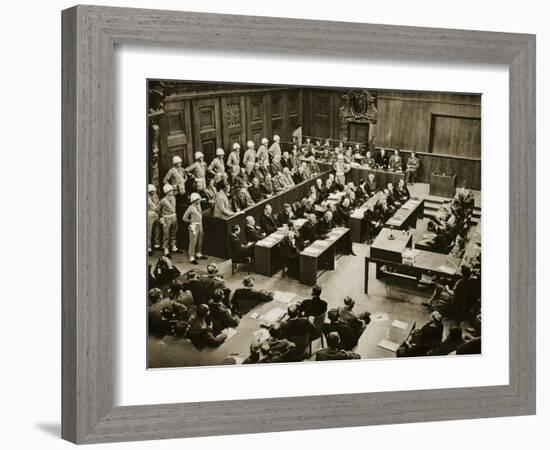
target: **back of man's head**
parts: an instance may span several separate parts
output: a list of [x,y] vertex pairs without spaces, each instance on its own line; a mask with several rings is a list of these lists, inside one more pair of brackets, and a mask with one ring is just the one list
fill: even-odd
[[328,311],[327,316],[330,322],[337,322],[339,319],[339,312],[337,309],[333,308]]
[[197,306],[196,311],[196,316],[199,318],[203,319],[207,317],[209,312],[209,309],[207,305],[201,304]]
[[290,305],[288,308],[287,312],[290,319],[296,318],[298,313],[298,309],[296,305]]
[[334,348],[339,346],[340,340],[339,334],[336,332],[332,332],[328,334],[327,339],[327,344],[328,346]]

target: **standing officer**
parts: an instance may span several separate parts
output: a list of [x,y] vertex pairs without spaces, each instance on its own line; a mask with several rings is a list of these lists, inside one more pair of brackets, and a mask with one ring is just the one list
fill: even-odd
[[175,188],[170,184],[165,184],[163,188],[165,195],[159,203],[160,215],[160,220],[163,230],[163,243],[164,255],[169,255],[171,251],[176,253],[178,249],[176,245],[176,237],[178,228],[176,212],[176,200],[174,194]]
[[219,147],[216,151],[216,156],[211,162],[208,168],[208,170],[214,177],[218,173],[224,173],[226,172],[224,160],[225,153],[223,149]]
[[243,157],[243,164],[246,168],[247,167],[249,162],[253,164],[255,163],[257,155],[254,146],[254,142],[250,140],[247,143],[247,149],[244,154]]
[[201,197],[197,192],[192,192],[190,198],[191,203],[183,216],[183,222],[188,223],[189,237],[189,245],[188,250],[190,262],[193,264],[198,264],[196,258],[203,259],[207,259],[207,257],[202,254],[203,234],[202,215],[202,209],[200,205]]
[[269,142],[267,138],[263,137],[261,141],[261,145],[258,150],[256,156],[257,159],[262,167],[267,167],[269,164],[269,155],[267,146]]
[[[163,180],[163,185],[169,184],[173,186],[175,190],[175,207],[178,221],[180,221],[185,209],[186,199],[186,182],[188,178],[187,173],[182,166],[182,159],[177,155],[173,157],[173,167],[169,169]],[[180,244],[183,240],[182,231],[183,227],[178,229],[176,239]]]
[[200,191],[204,189],[206,185],[206,176],[207,166],[204,160],[204,154],[201,152],[195,152],[195,162],[186,168],[185,171],[193,176],[195,184],[195,188]]
[[148,239],[148,252],[151,253],[153,248],[159,248],[158,240],[159,238],[158,228],[159,222],[159,199],[154,185],[150,184],[148,186],[148,205],[147,209],[148,213],[147,221]]
[[232,151],[229,156],[227,161],[227,165],[230,170],[231,171],[234,165],[235,166],[240,167],[240,144],[236,143],[233,143],[232,147]]
[[281,157],[282,153],[280,145],[280,139],[279,135],[275,134],[273,137],[273,143],[270,147],[268,152],[272,159],[276,157]]

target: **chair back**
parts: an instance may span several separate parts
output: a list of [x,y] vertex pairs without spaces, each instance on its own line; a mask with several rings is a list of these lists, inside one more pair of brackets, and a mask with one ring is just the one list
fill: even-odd
[[306,356],[306,351],[309,346],[310,337],[309,332],[301,335],[294,336],[287,339],[295,344],[295,348],[288,356],[289,361],[298,362],[303,360]]

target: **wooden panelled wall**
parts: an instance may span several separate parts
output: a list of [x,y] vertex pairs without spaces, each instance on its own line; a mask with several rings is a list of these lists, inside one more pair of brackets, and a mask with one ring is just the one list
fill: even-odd
[[[379,147],[403,149],[405,160],[410,150],[416,151],[422,160],[418,181],[429,182],[430,172],[451,173],[457,174],[457,180],[464,180],[470,188],[481,190],[481,97],[476,95],[395,91],[371,91],[370,92],[376,99],[378,113],[375,145]],[[304,135],[340,140],[339,109],[342,105],[342,97],[346,90],[303,89],[304,112]]]
[[[291,141],[293,131],[302,125],[302,90],[298,88],[234,88],[203,90],[196,92],[174,92],[165,99],[163,113],[150,116],[150,124],[158,123],[160,130],[158,143],[159,153],[159,165],[161,178],[171,166],[172,157],[178,155],[182,157],[185,166],[193,162],[195,152],[200,151],[204,153],[206,162],[210,162],[214,158],[216,149],[220,147],[229,153],[234,142],[241,143],[241,155],[245,150],[247,140],[253,140],[258,148],[263,137],[267,137],[271,143],[273,134],[279,134],[283,141]],[[150,151],[153,144],[150,138]]]

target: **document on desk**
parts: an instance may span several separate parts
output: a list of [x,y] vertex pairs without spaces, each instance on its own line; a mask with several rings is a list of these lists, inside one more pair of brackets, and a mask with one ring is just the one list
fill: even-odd
[[262,320],[273,323],[277,321],[281,318],[282,318],[286,311],[280,308],[276,307],[267,312],[261,316]]
[[382,339],[378,344],[378,346],[384,349],[394,352],[398,349],[400,344],[394,342],[387,339]]
[[390,319],[389,318],[387,314],[378,312],[371,315],[371,320],[374,322],[382,321],[386,321]]
[[296,294],[292,292],[276,291],[275,290],[274,296],[274,300],[275,300],[281,303],[288,304],[296,297]]
[[224,333],[227,337],[226,341],[238,333],[238,331],[234,328],[226,328],[221,332]]

